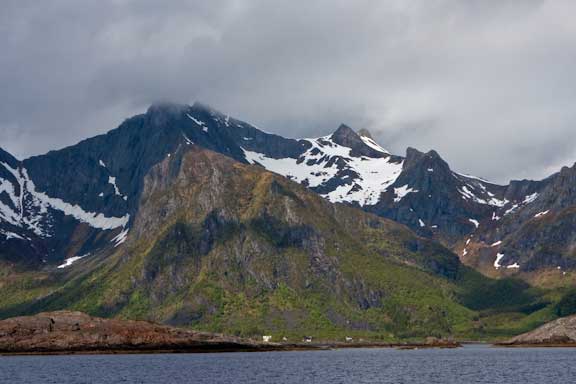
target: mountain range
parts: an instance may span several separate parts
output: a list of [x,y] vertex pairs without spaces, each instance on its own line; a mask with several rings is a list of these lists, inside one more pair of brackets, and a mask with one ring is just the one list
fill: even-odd
[[331,135],[313,139],[290,139],[275,135],[198,103],[192,106],[162,103],[152,105],[146,113],[127,119],[118,128],[70,147],[20,161],[0,148],[0,293],[0,317],[50,310],[77,309],[97,316],[140,318],[244,335],[272,332],[315,333],[330,337],[346,331],[386,338],[438,335],[499,336],[524,331],[554,317],[557,301],[571,294],[575,269],[576,169],[566,167],[542,181],[520,180],[501,185],[452,171],[436,151],[424,153],[409,147],[404,156],[393,155],[374,141],[369,132],[341,125]]

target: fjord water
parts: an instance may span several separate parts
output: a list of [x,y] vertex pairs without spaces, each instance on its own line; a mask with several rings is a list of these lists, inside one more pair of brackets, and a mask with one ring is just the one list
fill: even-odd
[[61,384],[78,383],[157,383],[161,384],[180,383],[400,383],[541,383],[545,382],[570,383],[576,381],[576,349],[568,348],[495,348],[472,344],[461,349],[441,350],[347,349],[330,351],[250,353],[118,355],[37,356],[12,356],[0,357],[0,383],[57,383]]

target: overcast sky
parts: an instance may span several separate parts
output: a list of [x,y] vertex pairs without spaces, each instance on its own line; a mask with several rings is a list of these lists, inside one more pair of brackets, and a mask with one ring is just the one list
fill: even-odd
[[409,145],[422,150],[436,149],[456,170],[503,182],[511,178],[540,178],[576,161],[576,0],[318,0],[171,0],[1,0],[0,9],[0,146],[21,158],[59,148],[116,127],[123,119],[146,110],[149,104],[160,99],[188,103],[197,100],[270,131],[290,137],[309,137],[328,134],[342,121],[356,129],[368,128],[383,146],[400,155]]

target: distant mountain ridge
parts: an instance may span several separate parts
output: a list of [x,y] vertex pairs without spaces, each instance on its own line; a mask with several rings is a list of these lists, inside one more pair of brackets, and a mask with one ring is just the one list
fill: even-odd
[[[455,250],[465,262],[489,274],[511,273],[561,267],[563,271],[576,267],[572,235],[572,208],[576,200],[576,193],[571,185],[576,170],[569,168],[542,181],[514,181],[504,186],[454,172],[435,150],[425,153],[409,147],[405,156],[393,155],[376,143],[367,131],[360,134],[343,124],[332,134],[321,138],[295,140],[264,132],[252,125],[230,117],[200,103],[191,106],[162,103],[151,106],[146,113],[128,119],[109,133],[91,138],[67,148],[20,161],[0,150],[0,258],[32,265],[58,264],[69,258],[91,254],[103,248],[117,246],[125,239],[140,204],[145,176],[151,168],[183,147],[194,145],[217,152],[243,163],[258,165],[302,184],[332,202],[349,204],[406,225],[420,235],[432,238]],[[537,240],[530,234],[539,223],[549,223],[551,219],[562,228],[560,232],[539,231]],[[555,246],[549,244],[553,237]]]

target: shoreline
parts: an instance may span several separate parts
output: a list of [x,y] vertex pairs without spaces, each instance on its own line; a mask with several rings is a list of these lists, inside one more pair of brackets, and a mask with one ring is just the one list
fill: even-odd
[[523,343],[509,344],[502,344],[496,343],[492,345],[496,347],[513,348],[576,348],[576,343],[529,343],[521,344]]
[[[0,357],[21,356],[48,356],[99,355],[127,355],[170,354],[199,354],[222,353],[256,353],[279,352],[322,351],[330,351],[346,349],[384,349],[407,350],[436,349],[455,349],[462,348],[464,345],[452,346],[434,346],[422,344],[373,344],[351,345],[338,344],[332,345],[321,344],[319,345],[302,345],[278,346],[247,348],[213,348],[215,349],[192,348],[132,349],[71,350],[37,351],[0,351]],[[518,344],[510,345],[494,343],[487,343],[483,342],[473,343],[467,342],[468,345],[473,344],[486,345],[490,347],[515,348],[548,348],[553,349],[572,348],[576,348],[576,344]]]
[[33,350],[11,351],[0,351],[0,356],[46,356],[69,355],[107,355],[124,354],[128,355],[147,354],[192,354],[215,353],[232,353],[243,352],[247,353],[282,352],[315,351],[325,351],[345,349],[388,349],[407,350],[430,349],[454,349],[463,347],[460,343],[442,344],[436,345],[416,343],[412,344],[396,343],[392,344],[384,343],[357,343],[353,344],[339,343],[322,343],[318,344],[256,344],[239,346],[237,347],[216,345],[210,346],[201,346],[178,348],[147,348],[82,349],[60,350]]

